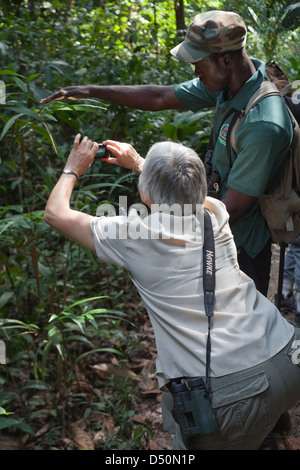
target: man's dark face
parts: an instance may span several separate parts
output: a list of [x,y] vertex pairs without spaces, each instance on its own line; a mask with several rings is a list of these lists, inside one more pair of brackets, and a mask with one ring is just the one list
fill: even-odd
[[230,79],[231,75],[231,69],[227,67],[224,61],[224,57],[214,58],[209,56],[199,61],[192,64],[195,66],[195,75],[199,77],[200,81],[209,89],[214,92],[220,91],[229,86]]

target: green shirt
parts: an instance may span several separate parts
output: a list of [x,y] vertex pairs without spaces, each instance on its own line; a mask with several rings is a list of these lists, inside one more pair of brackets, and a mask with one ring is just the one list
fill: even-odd
[[[230,173],[221,186],[221,200],[225,197],[228,187],[241,193],[256,197],[272,192],[281,175],[285,160],[288,155],[292,139],[292,125],[283,99],[279,96],[271,96],[260,101],[243,119],[238,129],[235,142],[237,154],[231,148],[231,156],[233,164]],[[195,112],[208,107],[216,107],[216,112],[213,127],[215,146],[213,156],[213,169],[219,172],[222,179],[226,174],[229,167],[226,145],[226,134],[233,114],[223,122],[230,109],[242,110],[259,87],[263,80],[267,78],[265,71],[265,64],[257,59],[252,59],[257,71],[243,86],[231,100],[226,100],[226,90],[216,93],[211,92],[202,84],[198,78],[175,86],[175,93],[178,99],[189,109]],[[270,237],[270,233],[260,210],[258,201],[250,209],[247,214],[235,222],[231,226],[237,248],[243,247],[250,257],[254,258],[263,248]]]

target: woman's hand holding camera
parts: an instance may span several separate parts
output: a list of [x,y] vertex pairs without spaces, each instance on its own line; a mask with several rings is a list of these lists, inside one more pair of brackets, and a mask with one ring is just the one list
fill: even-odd
[[144,158],[141,157],[133,147],[129,144],[111,140],[107,140],[103,142],[107,149],[111,152],[112,156],[111,156],[103,160],[109,163],[121,166],[128,169],[136,172],[141,173],[144,162]]
[[[74,174],[79,177],[85,173],[90,168],[93,163],[99,147],[99,144],[90,140],[85,136],[80,143],[81,134],[77,134],[74,140],[74,144],[71,152],[67,160],[64,171]],[[121,166],[130,170],[141,173],[144,162],[144,160],[130,144],[120,142],[111,140],[107,140],[103,143],[110,154],[107,158],[101,158],[108,163]]]
[[90,140],[85,136],[80,143],[81,134],[77,134],[74,140],[74,144],[71,152],[68,158],[65,166],[65,170],[71,170],[71,172],[75,173],[78,177],[84,174],[90,167],[94,161],[95,156],[98,150],[98,143],[94,142]]

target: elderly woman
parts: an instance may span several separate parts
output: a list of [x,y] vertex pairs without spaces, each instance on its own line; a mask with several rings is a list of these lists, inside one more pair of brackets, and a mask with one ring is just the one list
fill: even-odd
[[[174,434],[173,449],[257,449],[285,410],[294,406],[300,400],[300,374],[298,367],[297,339],[300,331],[285,320],[273,304],[257,291],[252,280],[239,270],[236,249],[228,222],[229,216],[222,202],[206,197],[206,178],[202,162],[193,150],[170,141],[154,144],[144,160],[130,145],[109,140],[104,143],[111,154],[106,161],[139,172],[139,190],[141,199],[152,211],[143,219],[136,213],[110,217],[96,217],[70,209],[70,197],[77,180],[92,164],[99,145],[84,137],[81,142],[78,134],[63,172],[49,198],[45,212],[45,221],[71,239],[94,252],[100,259],[127,269],[145,305],[155,333],[157,352],[157,377],[163,393],[163,408],[166,427]],[[205,308],[203,281],[203,258],[204,211],[208,213],[211,221],[215,248],[215,297],[213,321],[209,323]],[[174,384],[191,387],[194,378],[203,378],[205,387],[193,400],[193,410],[180,404],[180,399],[174,393]],[[205,414],[210,421],[202,429],[198,422]],[[176,402],[176,415],[170,412]]]

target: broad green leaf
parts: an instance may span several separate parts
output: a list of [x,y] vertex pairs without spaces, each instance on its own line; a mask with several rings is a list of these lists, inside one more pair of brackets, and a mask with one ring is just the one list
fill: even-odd
[[122,352],[119,351],[119,350],[112,348],[102,348],[98,349],[95,349],[84,353],[77,358],[76,359],[76,363],[77,363],[84,358],[91,354],[97,354],[103,352],[107,352],[118,355],[123,356]]
[[1,228],[0,229],[0,235],[4,232],[10,227],[13,225],[14,225],[14,221],[9,221]]
[[0,297],[0,309],[3,308],[10,299],[14,294],[14,292],[12,291],[6,291],[8,292],[4,292]]
[[33,80],[35,78],[42,75],[43,74],[35,73],[33,74],[32,74],[27,78],[27,82],[29,82]]
[[0,430],[3,429],[13,426],[18,425],[19,421],[17,419],[2,417],[0,415]]
[[19,119],[22,115],[23,117],[23,113],[19,113],[21,114],[18,114],[9,119],[5,125],[3,129],[2,133],[0,137],[0,141],[2,140],[8,131],[13,125],[17,119]]
[[19,87],[24,93],[28,93],[28,88],[26,84],[27,83],[25,83],[17,77],[14,77],[14,79],[16,83]]
[[23,106],[8,106],[7,105],[6,110],[10,110],[16,112],[16,113],[20,113],[23,115],[32,117],[35,119],[41,119],[41,117],[39,113],[27,107]]
[[0,75],[14,75],[12,76],[18,77],[25,78],[24,76],[17,73],[13,71],[9,70],[0,70]]

